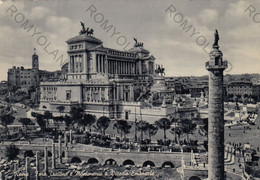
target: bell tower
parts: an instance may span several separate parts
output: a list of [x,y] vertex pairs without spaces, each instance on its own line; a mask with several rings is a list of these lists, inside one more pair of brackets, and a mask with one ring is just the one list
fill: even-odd
[[215,41],[213,45],[212,50],[209,55],[209,60],[206,64],[206,68],[209,72],[209,101],[208,124],[208,163],[209,161],[208,170],[208,180],[224,180],[224,106],[223,99],[224,101],[223,82],[223,72],[227,67],[227,61],[223,61],[222,57],[224,57],[222,53],[219,49],[218,43],[219,37],[217,29],[215,35]]
[[37,54],[36,55],[36,50],[34,47],[34,54],[32,56],[32,69],[37,70],[39,70],[39,58]]

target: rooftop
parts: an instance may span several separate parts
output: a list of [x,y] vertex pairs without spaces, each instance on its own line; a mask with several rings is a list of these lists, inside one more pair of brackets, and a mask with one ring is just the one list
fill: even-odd
[[80,42],[84,41],[96,44],[100,44],[104,43],[102,41],[98,39],[93,36],[85,34],[80,34],[82,35],[78,35],[67,40],[66,42],[69,43]]

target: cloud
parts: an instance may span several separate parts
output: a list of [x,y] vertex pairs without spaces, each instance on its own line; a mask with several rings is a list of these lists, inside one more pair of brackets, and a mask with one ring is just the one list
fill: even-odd
[[203,23],[205,24],[210,23],[214,23],[218,18],[218,12],[216,10],[210,9],[205,9],[199,14],[199,18],[202,22]]
[[45,18],[51,14],[53,14],[53,12],[49,9],[45,7],[40,6],[36,6],[38,7],[34,7],[31,11],[30,14],[30,18],[34,20],[40,20],[44,18]]

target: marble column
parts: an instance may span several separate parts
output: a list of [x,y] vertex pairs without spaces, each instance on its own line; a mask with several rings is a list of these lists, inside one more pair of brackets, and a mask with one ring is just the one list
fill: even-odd
[[72,130],[70,130],[70,144],[72,144]]
[[74,63],[73,67],[73,71],[75,74],[76,70],[76,56],[74,54],[73,59],[73,65]]
[[72,71],[74,74],[75,70],[75,56],[72,56]]
[[[209,55],[210,59],[205,65],[207,70],[209,71],[209,93],[208,128],[208,163],[209,161],[208,168],[208,180],[223,180],[225,176],[224,159],[224,105],[223,76],[223,72],[227,67],[228,62],[222,60],[223,53],[219,49],[216,39],[214,45],[213,43],[213,48]],[[216,33],[215,36],[216,38]]]
[[123,71],[123,74],[126,74],[126,64],[127,63],[123,62],[123,69],[122,67]]
[[124,101],[124,96],[123,92],[124,94],[123,89],[123,85],[120,86],[120,90],[121,96],[120,94],[122,101]]
[[26,157],[25,167],[26,173],[26,180],[29,180],[30,176],[29,171],[29,157]]
[[101,55],[103,67],[102,72],[105,73],[105,64],[104,55]]
[[40,168],[39,159],[39,152],[37,151],[35,156],[36,158],[36,173],[35,171],[36,175],[36,179],[38,180],[39,178],[39,176],[38,175],[40,171],[39,166]]
[[65,147],[64,151],[65,161],[68,160],[69,156],[68,151],[68,147]]
[[127,73],[127,62],[124,62],[124,69],[126,75]]
[[64,139],[65,147],[67,147],[68,140],[68,136],[66,131],[64,134]]
[[55,156],[55,143],[53,140],[52,145],[52,169],[54,170],[56,168],[56,164],[55,159],[56,161]]
[[129,72],[129,62],[127,62],[127,74],[131,74]]
[[118,74],[118,69],[117,60],[115,63],[115,74]]
[[59,150],[58,148],[58,156],[59,164],[63,163],[62,162],[62,141],[61,137],[62,139],[61,135],[59,135],[58,144],[59,148],[58,146]]
[[97,74],[99,71],[99,64],[98,55],[96,53],[96,68]]
[[121,100],[120,93],[120,87],[119,86],[115,87],[117,88],[117,100]]
[[46,146],[44,149],[44,173],[47,174],[48,174],[48,151]]
[[103,68],[103,65],[101,57],[101,55],[98,55],[100,66],[100,73],[104,73],[102,72]]
[[118,61],[118,74],[121,74],[121,61]]
[[105,63],[105,68],[106,66],[105,73],[109,74],[108,73],[108,61],[106,55],[104,55]]

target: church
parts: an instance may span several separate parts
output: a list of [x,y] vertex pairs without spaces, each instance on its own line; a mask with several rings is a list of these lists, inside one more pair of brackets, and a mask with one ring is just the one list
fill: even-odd
[[141,118],[147,114],[147,118],[155,117],[157,121],[161,117],[167,117],[167,108],[153,111],[152,115],[150,107],[148,111],[142,108],[141,98],[150,88],[153,85],[156,74],[155,65],[155,59],[148,50],[144,49],[143,43],[138,42],[135,38],[135,46],[128,51],[122,51],[104,47],[102,41],[93,36],[93,29],[86,28],[82,22],[82,29],[77,36],[71,38],[66,41],[67,45],[67,50],[69,62],[68,67],[67,79],[62,81],[50,82],[42,82],[40,85],[41,94],[40,101],[40,109],[45,110],[57,111],[57,107],[61,106],[65,106],[65,112],[69,112],[72,107],[82,107],[86,113],[94,114],[98,117],[103,116],[107,116],[111,119],[130,119]]

